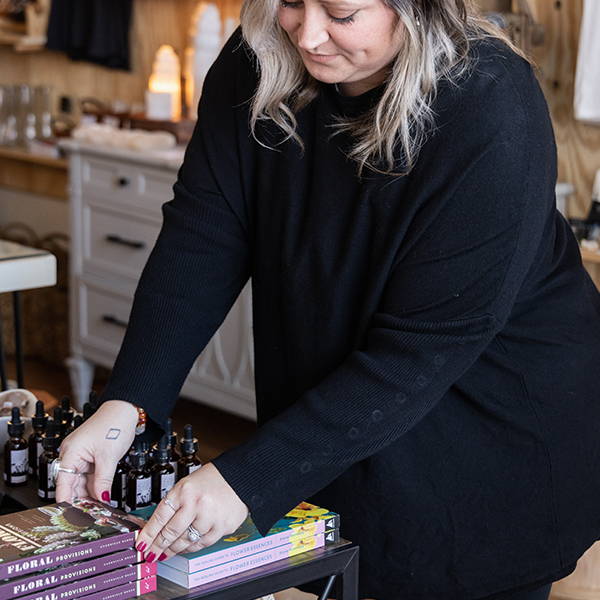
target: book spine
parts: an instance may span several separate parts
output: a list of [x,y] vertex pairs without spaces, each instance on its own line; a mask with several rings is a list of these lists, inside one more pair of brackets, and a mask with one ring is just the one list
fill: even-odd
[[189,588],[204,584],[255,568],[259,566],[281,560],[317,548],[324,546],[324,532],[315,536],[309,536],[288,544],[281,546],[243,558],[190,574],[175,569],[164,563],[158,563],[158,575],[176,583],[184,587]]
[[273,548],[290,542],[291,540],[309,535],[317,535],[325,531],[325,521],[315,521],[315,522],[307,524],[275,534],[232,546],[219,551],[189,559],[182,555],[177,555],[165,562],[176,568],[189,572],[194,572],[218,564],[234,560]]
[[94,576],[94,577],[85,578],[45,591],[39,591],[31,595],[23,596],[20,600],[66,600],[97,593],[117,586],[121,586],[137,580],[156,575],[156,563],[150,563],[144,562],[141,563]]
[[36,591],[48,589],[74,580],[86,577],[92,577],[101,573],[137,563],[143,560],[141,553],[133,549],[129,549],[81,562],[59,569],[44,572],[10,581],[0,585],[0,600],[10,600]]
[[133,548],[138,531],[119,534],[110,537],[83,543],[48,552],[40,555],[26,557],[5,563],[0,563],[0,579],[9,579],[46,569],[71,563],[100,555],[113,553],[119,551]]
[[130,582],[124,585],[115,587],[109,589],[78,597],[84,600],[127,600],[151,592],[156,591],[157,587],[157,578],[155,574],[153,576]]

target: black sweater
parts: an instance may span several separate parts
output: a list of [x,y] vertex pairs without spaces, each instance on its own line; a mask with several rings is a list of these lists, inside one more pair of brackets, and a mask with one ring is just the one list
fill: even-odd
[[[246,505],[262,534],[303,499],[341,513],[341,534],[360,545],[360,598],[466,600],[556,579],[574,568],[574,562],[600,535],[600,489],[597,370],[600,359],[600,296],[583,268],[575,238],[555,206],[556,150],[547,105],[530,65],[498,41],[476,42],[470,50],[476,65],[456,86],[442,84],[434,104],[436,122],[410,175],[398,178],[370,173],[361,181],[343,151],[352,141],[344,134],[327,141],[331,114],[360,112],[379,97],[381,86],[355,98],[340,96],[332,85],[321,84],[319,97],[298,114],[298,130],[307,148],[304,155],[291,139],[270,151],[249,136],[248,103],[257,81],[253,57],[237,29],[206,77],[196,128],[174,188],[174,198],[163,205],[164,224],[139,282],[125,338],[103,397],[138,402],[159,425],[169,416],[191,365],[225,317],[248,278],[252,277],[256,399],[259,429],[249,440],[212,461]],[[271,122],[260,122],[258,137],[272,144],[283,137]]]

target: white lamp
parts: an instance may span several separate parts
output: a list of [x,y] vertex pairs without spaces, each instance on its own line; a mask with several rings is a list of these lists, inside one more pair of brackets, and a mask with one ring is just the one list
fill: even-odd
[[153,65],[153,70],[146,93],[146,118],[160,120],[178,120],[181,115],[181,102],[180,61],[174,49],[168,45],[162,45],[157,51]]

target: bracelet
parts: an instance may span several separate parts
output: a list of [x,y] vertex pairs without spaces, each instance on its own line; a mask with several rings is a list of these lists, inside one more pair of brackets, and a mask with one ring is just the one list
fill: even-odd
[[135,434],[138,435],[144,432],[146,427],[147,418],[147,414],[145,410],[141,407],[134,404],[134,406],[138,411],[138,421],[135,430]]

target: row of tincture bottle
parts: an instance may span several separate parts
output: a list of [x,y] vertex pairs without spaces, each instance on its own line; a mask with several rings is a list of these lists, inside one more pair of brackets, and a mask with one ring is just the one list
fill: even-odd
[[192,426],[188,424],[184,429],[184,435],[177,446],[177,434],[172,431],[172,424],[169,418],[166,432],[150,452],[147,443],[138,437],[127,454],[118,463],[111,491],[111,505],[129,511],[149,506],[160,501],[176,483],[180,479],[191,473],[203,465],[197,456],[198,441],[193,434]]
[[[42,401],[36,401],[35,413],[32,419],[32,427],[33,431],[27,440],[23,438],[25,425],[21,418],[19,407],[12,407],[11,418],[7,425],[9,438],[5,444],[4,455],[4,482],[10,486],[21,486],[26,484],[29,476],[38,479],[40,497],[49,501],[54,498],[54,486],[48,470],[52,463],[58,456],[58,450],[63,439],[76,428],[98,408],[96,392],[90,392],[90,402],[85,404],[83,414],[76,413],[71,407],[69,396],[63,397],[59,406],[54,409],[52,420],[45,411]],[[41,471],[44,459],[43,474]]]

